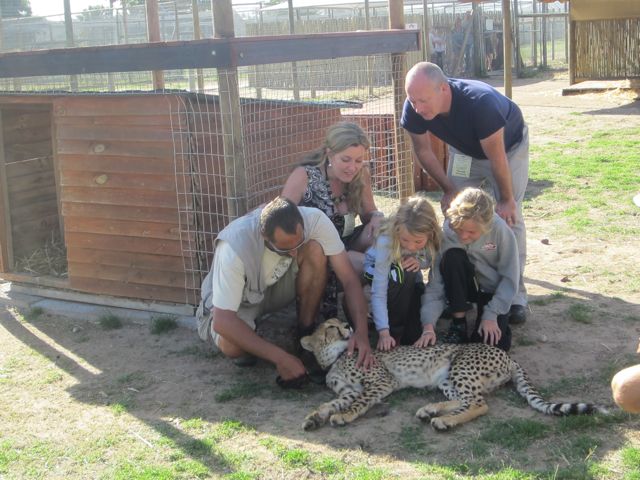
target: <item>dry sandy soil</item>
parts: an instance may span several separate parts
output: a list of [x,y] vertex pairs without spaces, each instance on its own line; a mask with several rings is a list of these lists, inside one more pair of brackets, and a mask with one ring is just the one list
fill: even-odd
[[[134,443],[153,445],[160,432],[171,432],[177,442],[189,440],[179,427],[184,420],[198,417],[210,423],[233,417],[253,427],[260,434],[270,434],[313,451],[340,451],[386,467],[410,479],[416,475],[407,464],[407,454],[399,439],[405,429],[420,426],[412,414],[427,400],[416,393],[390,401],[386,418],[365,418],[344,429],[326,428],[308,434],[300,429],[301,421],[310,410],[333,395],[324,388],[312,385],[299,392],[280,391],[274,382],[275,372],[272,366],[260,363],[255,367],[242,370],[220,356],[208,356],[194,332],[181,328],[163,335],[150,335],[148,327],[128,322],[121,330],[105,331],[95,324],[46,315],[27,323],[17,321],[9,312],[0,313],[0,361],[18,358],[30,349],[50,360],[62,373],[58,381],[27,385],[23,388],[3,388],[3,436],[14,438],[24,435],[63,444],[76,441],[79,434],[91,438],[99,436],[96,426],[129,430]],[[638,243],[603,239],[583,242],[576,238],[549,238],[549,225],[541,212],[527,210],[529,258],[526,273],[531,303],[528,323],[515,328],[512,356],[525,367],[534,383],[551,388],[555,399],[589,400],[611,405],[608,378],[603,377],[603,367],[614,371],[633,362],[640,330],[640,291],[621,284],[609,275],[601,279],[598,272],[625,269],[640,277],[640,268],[629,263],[638,253]],[[571,138],[572,132],[564,124],[573,112],[593,112],[584,121],[599,126],[640,125],[640,105],[633,94],[621,92],[562,97],[560,92],[568,83],[565,77],[516,81],[513,98],[521,105],[530,126],[532,142],[536,145]],[[420,454],[424,461],[448,457],[459,445],[478,437],[493,421],[515,417],[537,419],[541,416],[506,395],[491,396],[489,415],[452,433],[438,436],[427,427],[422,428]],[[640,448],[637,417],[627,425],[617,429],[596,454],[601,459],[627,441]],[[226,402],[216,400],[216,396],[236,384],[253,384],[259,395]],[[567,318],[567,307],[577,300],[590,306],[595,313],[592,324],[582,324]],[[549,468],[544,444],[517,461],[531,469]],[[106,406],[126,399],[131,406],[127,416],[115,416]],[[280,338],[289,330],[286,325],[273,323],[260,327],[271,336]],[[546,303],[536,301],[561,290],[566,296]],[[28,423],[18,427],[11,419],[29,413]],[[282,471],[274,477],[297,477],[300,473]],[[572,389],[570,395],[562,395],[564,387]],[[47,365],[43,378],[53,368]]]

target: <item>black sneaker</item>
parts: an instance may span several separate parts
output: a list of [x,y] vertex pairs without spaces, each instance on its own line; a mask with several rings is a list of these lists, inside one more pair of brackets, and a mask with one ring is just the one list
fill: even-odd
[[514,325],[520,325],[525,323],[527,317],[526,308],[521,305],[512,305],[509,312],[509,324]]
[[448,332],[438,336],[438,338],[442,343],[459,344],[467,343],[468,339],[466,325],[458,325],[452,324]]
[[240,356],[232,359],[232,361],[236,366],[241,367],[250,367],[256,365],[257,361],[257,359],[254,355],[248,354],[244,354]]

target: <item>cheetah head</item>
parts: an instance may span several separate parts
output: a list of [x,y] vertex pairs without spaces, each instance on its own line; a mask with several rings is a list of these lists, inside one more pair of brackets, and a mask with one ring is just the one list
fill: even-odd
[[336,318],[332,318],[320,324],[312,334],[301,339],[301,344],[304,349],[313,353],[321,367],[326,370],[334,363],[347,348],[348,340],[351,334],[351,330],[347,323],[341,321]]

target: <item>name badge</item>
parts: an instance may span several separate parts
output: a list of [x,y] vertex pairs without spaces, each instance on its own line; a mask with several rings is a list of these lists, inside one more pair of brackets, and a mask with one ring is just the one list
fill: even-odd
[[458,153],[454,155],[452,170],[452,176],[468,178],[470,177],[470,172],[472,160],[470,156]]

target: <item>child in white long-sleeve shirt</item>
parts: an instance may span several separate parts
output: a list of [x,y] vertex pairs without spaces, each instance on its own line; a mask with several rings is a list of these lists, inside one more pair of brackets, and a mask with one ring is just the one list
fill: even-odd
[[478,314],[475,327],[470,340],[483,342],[508,351],[511,345],[511,331],[509,325],[509,310],[518,292],[519,274],[519,256],[514,232],[494,211],[494,201],[485,191],[475,188],[466,188],[455,197],[445,215],[442,246],[437,260],[438,268],[434,268],[422,299],[422,313],[427,322],[435,322],[447,304],[452,313],[453,321],[448,336],[455,343],[467,342],[467,332],[465,312],[472,308],[472,302],[477,304]]
[[399,344],[415,344],[419,342],[423,345],[435,343],[434,325],[421,325],[419,313],[421,295],[424,290],[421,270],[430,267],[440,246],[441,229],[434,210],[425,197],[415,195],[408,199],[383,225],[374,245],[365,253],[364,274],[365,280],[371,283],[371,309],[378,336],[377,348],[386,352]]

